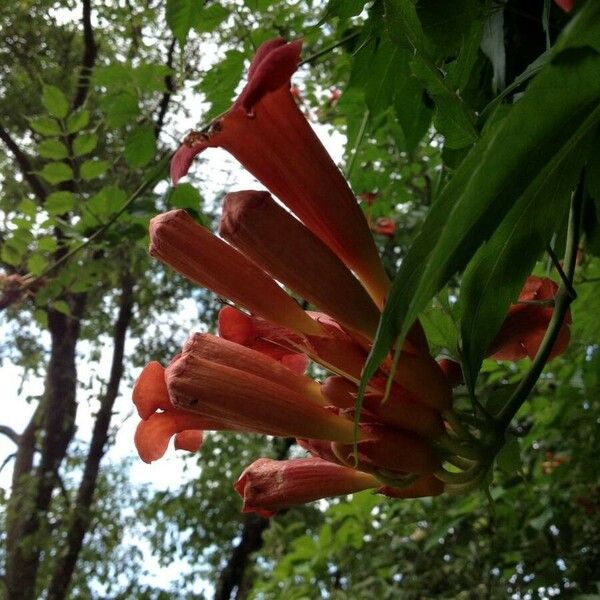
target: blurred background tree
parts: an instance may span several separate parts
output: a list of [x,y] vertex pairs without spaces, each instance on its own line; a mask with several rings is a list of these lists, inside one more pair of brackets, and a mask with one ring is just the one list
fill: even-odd
[[[187,458],[191,473],[177,490],[135,485],[130,479],[131,458],[102,462],[129,410],[127,395],[139,367],[149,360],[169,361],[192,328],[213,329],[218,301],[147,257],[147,221],[160,210],[183,207],[209,227],[218,213],[218,200],[236,179],[233,163],[222,161],[222,172],[199,168],[190,183],[168,186],[167,159],[189,127],[198,127],[228,108],[254,50],[266,39],[304,37],[305,63],[294,82],[297,100],[319,132],[345,151],[341,165],[368,216],[389,273],[394,275],[430,209],[483,132],[508,116],[534,75],[543,70],[566,25],[595,0],[582,1],[569,16],[548,0],[463,0],[452,2],[395,0],[208,1],[192,0],[26,0],[0,6],[0,159],[1,361],[16,365],[24,382],[41,377],[44,392],[32,398],[10,390],[11,410],[28,415],[28,424],[19,432],[4,422],[0,431],[10,445],[2,471],[12,470],[11,486],[2,493],[2,593],[9,599],[60,598],[499,598],[600,597],[600,471],[597,458],[600,411],[600,258],[600,169],[596,125],[586,132],[587,154],[560,154],[572,141],[567,127],[558,149],[560,177],[577,182],[584,168],[584,236],[576,274],[571,345],[566,355],[549,363],[498,457],[491,488],[456,497],[395,501],[368,493],[294,509],[270,519],[239,513],[240,503],[230,486],[246,464],[259,456],[283,457],[301,452],[288,441],[226,434],[211,435],[196,458]],[[421,316],[432,347],[440,355],[464,359],[459,277],[452,277]],[[570,187],[556,197],[546,193],[528,222],[544,222],[544,207],[557,216],[540,249],[535,243],[515,259],[513,280],[534,261],[538,275],[553,271],[543,247],[550,240],[561,253]],[[477,382],[477,396],[488,408],[503,402],[528,370],[527,360],[514,364],[485,360]],[[556,63],[575,70],[600,53],[600,35],[591,22],[577,47],[569,47]],[[163,569],[173,562],[182,567],[175,579],[151,577],[150,551]]]

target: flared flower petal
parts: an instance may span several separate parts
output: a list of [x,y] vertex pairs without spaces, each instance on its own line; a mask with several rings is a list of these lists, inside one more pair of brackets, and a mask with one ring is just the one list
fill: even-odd
[[[552,305],[536,304],[538,302],[551,301],[555,296],[558,290],[558,285],[550,279],[530,276],[527,280],[520,294],[518,303],[511,305],[506,318],[488,350],[490,357],[497,360],[510,360],[514,361],[528,357],[533,359],[538,351],[553,313]],[[550,355],[551,359],[563,353],[567,348],[570,338],[569,324],[571,323],[571,313],[568,311]]]
[[276,196],[356,274],[381,309],[389,290],[389,281],[380,260],[366,221],[347,183],[299,109],[290,91],[290,77],[299,62],[301,40],[287,44],[281,40],[271,40],[260,47],[249,73],[248,83],[231,109],[212,124],[207,133],[195,132],[188,135],[182,146],[176,153],[171,164],[171,175],[174,182],[187,173],[193,157],[208,147],[222,147],[228,151]]
[[171,409],[173,410],[153,414],[147,419],[140,421],[135,433],[134,440],[136,448],[140,457],[144,462],[149,463],[160,459],[166,452],[170,439],[177,434],[193,429],[201,431],[208,430],[226,430],[230,428],[226,423],[184,411]]
[[311,458],[280,461],[265,458],[257,460],[244,470],[234,487],[243,500],[243,512],[254,512],[267,517],[281,510],[297,505],[325,498],[343,495],[381,486],[376,478],[369,474],[313,457]]
[[184,430],[184,431],[177,433],[174,438],[174,446],[176,450],[183,450],[194,453],[198,451],[201,447],[203,442],[203,430]]
[[198,224],[184,210],[175,210],[159,215],[150,221],[150,254],[171,267],[189,279],[241,305],[271,321],[301,333],[320,334],[320,328],[277,283],[258,266],[226,243]]
[[229,193],[225,198],[220,226],[220,235],[274,277],[321,310],[326,312],[340,323],[370,339],[374,337],[379,322],[380,312],[359,282],[348,269],[326,245],[287,211],[275,203],[268,192],[252,191]]

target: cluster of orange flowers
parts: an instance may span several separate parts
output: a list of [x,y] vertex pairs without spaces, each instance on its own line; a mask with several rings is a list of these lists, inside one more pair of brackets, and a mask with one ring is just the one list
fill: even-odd
[[[368,383],[357,433],[354,426],[356,391],[390,285],[365,218],[350,188],[300,111],[290,90],[290,77],[297,67],[302,43],[274,39],[260,46],[249,70],[248,83],[230,110],[212,124],[208,132],[191,132],[173,158],[171,172],[174,183],[187,172],[194,157],[208,147],[221,146],[230,152],[289,209],[277,204],[267,191],[242,191],[226,195],[218,238],[181,210],[156,216],[150,224],[151,254],[192,281],[235,303],[220,310],[218,335],[194,334],[166,368],[154,361],[145,367],[134,388],[134,401],[141,419],[134,439],[141,458],[147,462],[161,458],[174,435],[176,448],[198,450],[205,430],[231,430],[297,438],[309,457],[282,461],[260,459],[247,467],[234,487],[244,500],[244,510],[268,515],[295,504],[371,488],[393,497],[414,497],[441,494],[445,484],[436,476],[442,463],[435,443],[450,428],[443,415],[452,405],[451,384],[458,383],[455,365],[434,361],[419,323],[414,325],[403,347],[397,369],[392,376],[390,359]],[[509,359],[517,348],[529,354],[535,343],[521,323],[504,329],[492,352]],[[310,358],[333,374],[320,383],[305,375]],[[304,311],[280,284],[296,293],[322,312]],[[393,376],[390,396],[383,402],[385,384]],[[509,318],[520,319],[516,308]]]

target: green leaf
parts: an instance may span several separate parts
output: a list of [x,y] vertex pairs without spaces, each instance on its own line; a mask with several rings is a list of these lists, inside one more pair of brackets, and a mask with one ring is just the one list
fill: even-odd
[[41,309],[36,309],[33,313],[33,318],[35,321],[42,329],[46,329],[48,326],[48,319],[46,311]]
[[190,208],[196,210],[198,210],[202,202],[202,199],[197,189],[191,183],[181,183],[171,189],[167,197],[167,204],[175,208]]
[[23,198],[16,208],[21,213],[29,217],[33,218],[37,213],[37,206],[35,202],[29,198]]
[[124,203],[126,199],[126,192],[115,185],[106,185],[88,202],[88,206],[91,206],[96,209],[102,214],[108,216],[118,211]]
[[63,92],[57,87],[50,85],[43,85],[42,101],[43,105],[51,115],[59,119],[63,119],[67,116],[69,108],[69,104]]
[[159,64],[141,63],[135,70],[133,74],[136,86],[141,90],[150,92],[157,91],[163,92],[167,90],[167,86],[165,78],[172,74],[174,71],[165,65]]
[[68,191],[57,191],[48,196],[44,204],[45,210],[52,216],[60,215],[68,212],[72,210],[75,204],[75,197],[73,193]]
[[548,162],[523,193],[494,234],[478,251],[465,272],[461,289],[461,311],[463,315],[461,325],[466,383],[474,388],[478,370],[490,344],[505,318],[510,303],[515,301],[527,276],[531,273],[536,261],[566,216],[571,192],[577,183],[584,163],[592,146],[593,136],[583,134],[581,138],[574,135],[569,143]]
[[[389,350],[397,336],[403,338],[411,324],[433,296],[456,272],[463,269],[479,246],[491,235],[532,181],[556,155],[570,152],[573,147],[595,128],[600,119],[600,54],[583,48],[576,55],[547,65],[533,81],[523,96],[506,117],[488,130],[468,155],[433,206],[420,232],[402,263],[384,311],[375,343],[365,367],[363,382],[370,378]],[[590,27],[600,31],[600,14],[588,14],[600,10],[600,4],[587,3],[579,14]]]
[[435,64],[431,51],[431,44],[425,35],[412,0],[385,0],[386,18],[388,32],[392,40],[402,48],[411,46],[415,51],[411,66],[413,74],[420,80],[435,103],[434,123],[437,129],[445,138],[446,145],[452,148],[461,148],[471,144],[478,138],[474,125],[474,116]]
[[21,251],[11,244],[6,241],[2,246],[0,253],[0,257],[3,262],[12,266],[17,266],[20,264],[23,254]]
[[214,4],[204,5],[200,10],[196,10],[193,16],[193,28],[197,31],[201,33],[209,32],[213,31],[230,15],[230,11],[220,4],[216,3]]
[[70,308],[67,302],[63,300],[57,300],[51,303],[51,307],[55,310],[63,314],[68,315],[71,313]]
[[393,104],[396,91],[396,84],[402,80],[400,74],[403,70],[408,73],[408,66],[407,51],[392,43],[387,36],[383,38],[369,64],[369,78],[364,87],[365,93],[365,102],[369,109],[371,118],[375,119],[385,110]]
[[94,70],[93,79],[96,84],[111,89],[122,88],[128,86],[132,80],[132,71],[127,65],[115,62],[109,65],[96,67]]
[[59,123],[54,119],[50,117],[46,116],[41,116],[31,119],[30,120],[30,125],[33,130],[41,135],[49,137],[58,136],[61,134],[61,129]]
[[83,180],[88,181],[95,178],[99,177],[105,173],[109,166],[109,161],[92,159],[93,160],[88,160],[83,163],[80,168],[80,176]]
[[362,11],[367,0],[329,0],[323,16],[321,22],[328,20],[334,17],[338,17],[344,19],[359,15]]
[[98,140],[98,136],[94,133],[86,133],[80,135],[76,137],[73,143],[73,151],[75,156],[81,156],[89,153],[93,151],[96,147]]
[[504,445],[498,454],[496,460],[498,468],[508,474],[514,473],[520,470],[522,464],[520,452],[520,446],[518,438],[512,435],[508,435]]
[[107,125],[110,127],[120,127],[134,120],[139,114],[138,97],[131,92],[123,91],[122,92],[114,93],[107,96],[101,101],[101,109],[105,112]]
[[70,115],[67,120],[67,125],[66,125],[68,133],[75,133],[79,131],[88,125],[90,118],[90,114],[88,110],[83,109]]
[[206,74],[198,87],[205,95],[207,101],[211,104],[211,108],[204,117],[207,121],[228,109],[230,107],[232,98],[241,78],[244,65],[245,54],[236,50],[227,51],[223,60],[213,67]]
[[196,0],[167,0],[166,7],[166,20],[168,25],[181,46],[185,45],[190,28],[193,26],[195,19],[195,14],[200,3]]
[[56,239],[52,236],[43,236],[37,239],[37,247],[42,251],[48,252],[52,252],[56,250],[58,244]]
[[73,180],[73,172],[70,166],[63,162],[52,162],[45,165],[40,173],[40,174],[45,180],[54,185],[63,182]]
[[53,138],[43,140],[39,145],[38,150],[41,157],[58,160],[66,158],[68,155],[68,148],[61,142]]
[[36,276],[41,274],[47,266],[48,262],[46,258],[40,253],[34,253],[28,258],[27,263],[27,268],[29,272]]
[[142,125],[132,131],[127,140],[124,151],[125,161],[133,168],[142,167],[152,160],[156,153],[156,143],[154,129],[151,125]]

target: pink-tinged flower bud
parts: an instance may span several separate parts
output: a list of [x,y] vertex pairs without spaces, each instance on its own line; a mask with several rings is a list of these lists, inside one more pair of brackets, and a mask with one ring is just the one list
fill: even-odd
[[424,475],[406,487],[398,487],[386,486],[380,487],[377,492],[393,498],[409,498],[432,497],[440,495],[444,490],[444,484],[433,475]]
[[203,442],[203,430],[184,430],[184,431],[177,433],[174,438],[174,446],[176,450],[183,450],[194,453],[198,451],[201,447]]
[[575,0],[554,0],[556,5],[566,12],[570,12],[574,7],[575,3]]
[[241,305],[273,322],[301,333],[320,334],[320,328],[276,282],[254,263],[246,258],[236,250],[199,225],[184,210],[175,210],[157,216],[150,221],[150,254],[176,270],[187,278]]
[[453,388],[464,384],[464,379],[460,363],[447,358],[443,358],[437,361],[450,386]]
[[[382,402],[384,394],[374,393],[365,393],[363,407],[378,419],[382,423],[405,430],[410,431],[427,438],[434,439],[440,436],[444,431],[443,421],[438,411],[432,409],[417,401],[407,392],[398,386],[394,386],[386,402]],[[328,377],[321,386],[321,393],[335,406],[342,409],[354,409],[358,390],[355,384],[341,377]]]
[[183,354],[166,369],[167,386],[172,403],[179,408],[230,423],[233,429],[247,429],[266,434],[295,437],[302,437],[350,442],[353,440],[353,423],[334,414],[308,397],[263,377],[201,358],[193,353],[188,352]]
[[305,396],[317,404],[325,405],[325,400],[321,394],[319,384],[311,378],[296,373],[277,361],[266,355],[244,346],[207,333],[196,333],[191,336],[184,345],[182,353],[188,354],[258,376],[269,380]]
[[243,499],[243,512],[254,512],[267,517],[281,510],[297,505],[325,498],[344,495],[380,486],[380,482],[372,475],[317,458],[296,459],[281,461],[263,458],[256,461],[246,468],[234,486],[235,490]]
[[[514,361],[528,357],[533,359],[538,351],[548,326],[554,310],[552,306],[543,304],[544,301],[552,301],[558,290],[558,285],[550,279],[530,276],[520,294],[518,303],[510,306],[507,316],[499,331],[488,349],[490,357],[497,360],[510,360]],[[568,311],[550,355],[550,359],[562,354],[567,348],[570,338],[571,313]]]
[[268,273],[314,305],[327,313],[341,324],[370,339],[374,337],[380,318],[379,311],[360,283],[332,251],[315,235],[287,211],[275,203],[268,192],[245,191],[228,194],[225,198],[220,227],[220,235],[252,260],[263,267]]
[[[274,341],[277,337],[273,335],[273,330],[281,328],[259,318],[250,316],[230,306],[225,306],[219,311],[218,320],[218,329],[220,337],[255,350],[270,357],[299,374],[304,374],[310,361],[305,354],[292,351],[288,346]],[[288,336],[294,337],[297,341],[296,346],[301,338],[286,329]]]
[[[358,444],[358,467],[367,470],[377,470],[418,474],[431,473],[440,467],[440,459],[428,442],[417,435],[374,424],[365,424],[360,426],[362,440]],[[342,462],[350,466],[354,466],[354,448],[352,444],[332,443],[332,449]]]
[[290,78],[298,64],[302,42],[298,41],[287,44],[281,39],[266,42],[258,50],[249,72],[248,83],[230,110],[213,123],[207,134],[194,132],[188,136],[181,147],[175,154],[171,163],[171,175],[174,182],[187,173],[194,157],[208,147],[222,147],[232,154],[315,234],[336,253],[346,265],[352,269],[363,283],[378,306],[382,307],[390,285],[363,214],[347,183],[299,109],[290,91]]

